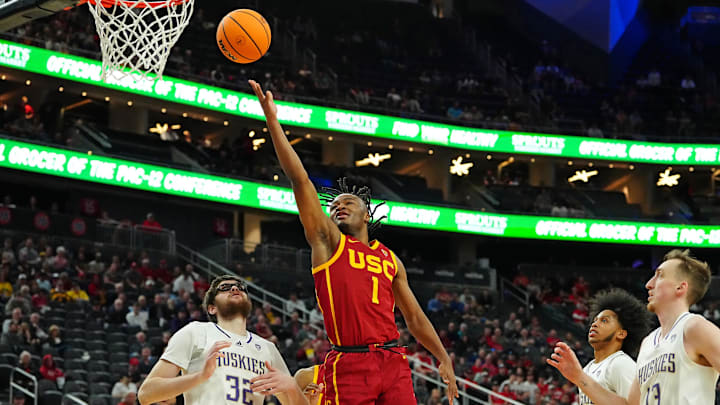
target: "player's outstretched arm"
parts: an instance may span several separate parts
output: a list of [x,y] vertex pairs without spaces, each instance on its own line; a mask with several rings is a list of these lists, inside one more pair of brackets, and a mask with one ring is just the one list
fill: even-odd
[[181,368],[176,365],[163,359],[159,360],[144,381],[138,392],[138,400],[141,405],[147,405],[167,400],[175,397],[193,388],[209,379],[212,375],[217,367],[217,359],[225,356],[219,351],[230,346],[231,342],[221,341],[215,343],[212,347],[207,356],[204,368],[201,371],[178,376]]
[[720,372],[720,329],[705,318],[698,317],[694,317],[688,323],[684,333],[685,335],[684,340],[688,353],[693,360],[698,363],[706,366],[713,367],[716,371]]
[[550,359],[547,359],[547,363],[560,371],[563,376],[580,389],[597,405],[639,405],[639,386],[636,378],[634,379],[630,391],[629,398],[624,398],[606,389],[585,373],[582,368],[573,350],[565,342],[558,342]]
[[[274,102],[271,91],[264,92],[257,82],[250,80],[249,82],[262,107],[276,154],[283,171],[291,182],[299,212],[300,218],[304,228],[306,237],[309,243],[314,249],[323,246],[328,246],[328,240],[333,244],[340,239],[340,232],[325,213],[322,207],[315,188],[308,175],[299,157],[288,140],[277,118],[277,107]],[[329,251],[328,257],[333,253]]]
[[448,384],[447,391],[448,398],[457,398],[459,397],[453,365],[432,324],[423,311],[409,286],[406,269],[400,259],[395,256],[398,268],[397,273],[393,281],[393,292],[396,302],[402,313],[410,332],[416,339],[420,343],[430,351],[440,363],[438,368],[440,376],[445,384]]

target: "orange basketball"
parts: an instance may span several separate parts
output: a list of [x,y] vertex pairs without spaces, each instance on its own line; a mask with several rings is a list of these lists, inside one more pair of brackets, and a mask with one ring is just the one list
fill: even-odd
[[221,21],[218,27],[216,37],[218,45],[221,51],[226,57],[234,62],[244,64],[250,63],[258,60],[268,51],[271,41],[271,31],[269,25],[263,16],[253,10],[247,9],[238,9],[227,14]]

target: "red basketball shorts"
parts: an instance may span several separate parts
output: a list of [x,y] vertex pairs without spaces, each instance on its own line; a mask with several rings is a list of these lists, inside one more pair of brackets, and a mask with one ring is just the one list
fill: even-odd
[[325,391],[323,399],[323,405],[416,405],[417,401],[414,394],[410,368],[403,348],[392,348],[393,352],[383,349],[379,349],[362,353],[341,353],[333,350],[326,356],[324,383]]

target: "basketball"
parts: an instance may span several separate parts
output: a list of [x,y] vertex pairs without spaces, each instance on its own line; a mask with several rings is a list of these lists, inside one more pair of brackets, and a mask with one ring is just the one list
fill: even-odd
[[269,25],[263,16],[255,11],[248,9],[238,9],[227,14],[221,21],[218,27],[216,37],[218,45],[222,53],[229,59],[234,62],[244,64],[251,63],[257,61],[268,51],[271,41],[271,31]]

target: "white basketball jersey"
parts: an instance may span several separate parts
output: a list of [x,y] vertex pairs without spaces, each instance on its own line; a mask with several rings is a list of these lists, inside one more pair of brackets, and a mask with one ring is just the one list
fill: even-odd
[[264,395],[252,393],[249,380],[266,372],[265,360],[269,362],[273,368],[289,374],[287,367],[279,352],[274,344],[250,332],[243,336],[221,329],[217,324],[210,322],[192,322],[181,329],[172,336],[161,358],[180,367],[183,374],[196,372],[202,370],[210,347],[217,341],[230,341],[233,345],[222,350],[226,357],[218,358],[218,366],[214,373],[207,381],[184,393],[185,404],[190,405],[230,404],[234,405],[251,403],[255,405],[263,405]]
[[637,366],[637,377],[639,381],[641,399],[640,403],[644,405],[695,405],[714,404],[715,398],[715,388],[718,377],[718,373],[711,367],[705,367],[694,362],[687,354],[684,347],[684,330],[688,320],[696,316],[687,312],[680,315],[665,337],[660,338],[661,329],[659,328],[649,334],[642,343],[638,357]]
[[[588,363],[582,370],[602,386],[608,390],[621,396],[627,398],[631,386],[635,375],[636,363],[630,356],[621,351],[617,351],[598,363],[593,360]],[[584,405],[595,404],[579,389],[578,405]]]

